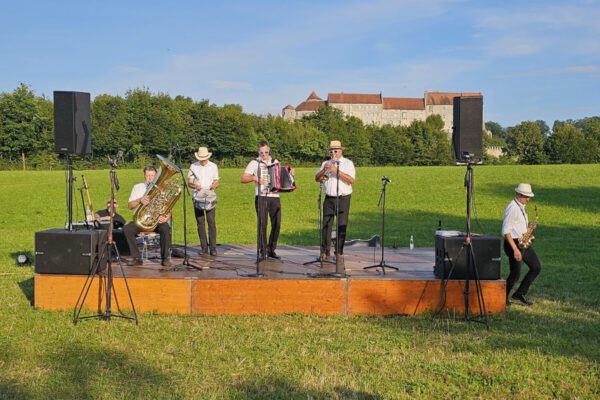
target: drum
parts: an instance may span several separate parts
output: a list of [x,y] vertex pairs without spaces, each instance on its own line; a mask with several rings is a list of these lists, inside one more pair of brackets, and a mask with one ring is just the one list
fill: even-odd
[[206,189],[201,189],[200,191],[196,190],[193,197],[195,207],[199,209],[208,211],[212,209],[216,206],[217,202],[217,196],[214,190]]
[[282,167],[280,163],[275,163],[268,167],[269,177],[268,190],[273,193],[284,192],[293,192],[296,188],[294,177],[290,174],[291,167],[287,165]]

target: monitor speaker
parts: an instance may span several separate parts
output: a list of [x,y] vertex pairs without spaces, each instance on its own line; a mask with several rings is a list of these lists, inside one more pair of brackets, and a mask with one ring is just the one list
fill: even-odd
[[[104,230],[81,230],[69,231],[61,229],[52,229],[44,231],[35,232],[35,272],[41,274],[60,274],[87,275],[91,272],[94,265],[106,242],[106,236],[107,232]],[[103,256],[98,269],[100,271],[106,268],[106,256]]]
[[81,92],[54,91],[54,117],[55,139],[55,152],[61,154],[76,154],[81,156],[91,153],[91,134],[90,111],[90,94]]
[[[475,279],[474,270],[467,267],[467,248],[463,247],[465,240],[465,236],[457,236],[447,237],[440,235],[435,235],[435,261],[434,274],[436,278],[443,279],[466,279],[468,275],[470,279]],[[487,235],[480,236],[472,236],[472,247],[475,263],[480,280],[496,280],[501,278],[501,241],[499,237]]]
[[[458,161],[479,161],[482,159],[483,143],[483,96],[460,96],[454,97],[453,114],[453,144],[455,159]],[[470,159],[466,159],[465,154],[472,155]]]

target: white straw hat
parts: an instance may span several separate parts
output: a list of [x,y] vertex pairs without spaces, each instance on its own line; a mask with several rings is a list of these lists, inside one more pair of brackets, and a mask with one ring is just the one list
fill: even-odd
[[196,158],[201,161],[206,160],[208,160],[212,155],[212,153],[208,151],[207,147],[199,147],[198,152],[194,153]]
[[532,191],[531,185],[527,183],[521,183],[515,188],[515,192],[527,197],[534,197],[534,193]]

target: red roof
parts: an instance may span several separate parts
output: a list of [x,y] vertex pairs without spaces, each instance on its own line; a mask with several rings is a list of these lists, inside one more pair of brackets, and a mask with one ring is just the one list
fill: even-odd
[[388,109],[411,110],[424,110],[425,107],[423,98],[403,98],[391,97],[383,98],[383,109]]
[[328,103],[360,104],[382,104],[382,98],[381,94],[362,94],[340,93],[328,93]]
[[453,105],[453,101],[454,97],[465,96],[481,96],[481,93],[477,92],[464,92],[460,93],[446,92],[425,92],[425,104],[430,105]]
[[320,101],[322,101],[322,98],[321,98],[317,95],[315,91],[312,91],[308,98],[307,97],[307,101],[315,100]]
[[296,107],[296,111],[314,111],[320,108],[321,107],[325,106],[325,102],[321,100],[308,100],[303,102]]

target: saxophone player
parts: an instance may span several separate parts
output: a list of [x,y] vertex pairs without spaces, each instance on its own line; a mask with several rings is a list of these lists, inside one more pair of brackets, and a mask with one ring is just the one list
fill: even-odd
[[[147,205],[151,199],[145,195],[147,188],[153,181],[156,175],[157,171],[154,166],[150,165],[144,168],[144,182],[134,185],[131,192],[128,203],[128,208],[132,210],[142,204]],[[162,266],[167,267],[171,266],[170,258],[171,236],[171,228],[169,224],[171,213],[160,215],[155,232],[160,233],[161,262]],[[136,237],[142,230],[133,221],[124,226],[124,233],[132,258],[127,264],[129,266],[141,266],[143,263],[136,241]]]
[[532,283],[541,271],[541,264],[533,248],[519,248],[519,240],[528,230],[529,226],[529,222],[525,207],[529,201],[534,195],[530,184],[526,183],[520,183],[515,189],[515,198],[509,203],[504,212],[502,230],[502,234],[504,238],[504,252],[509,257],[510,272],[506,282],[506,304],[511,306],[510,297],[510,293],[515,284],[519,280],[522,260],[528,266],[529,270],[516,291],[512,294],[512,298],[527,306],[533,305],[533,302],[525,297]]

